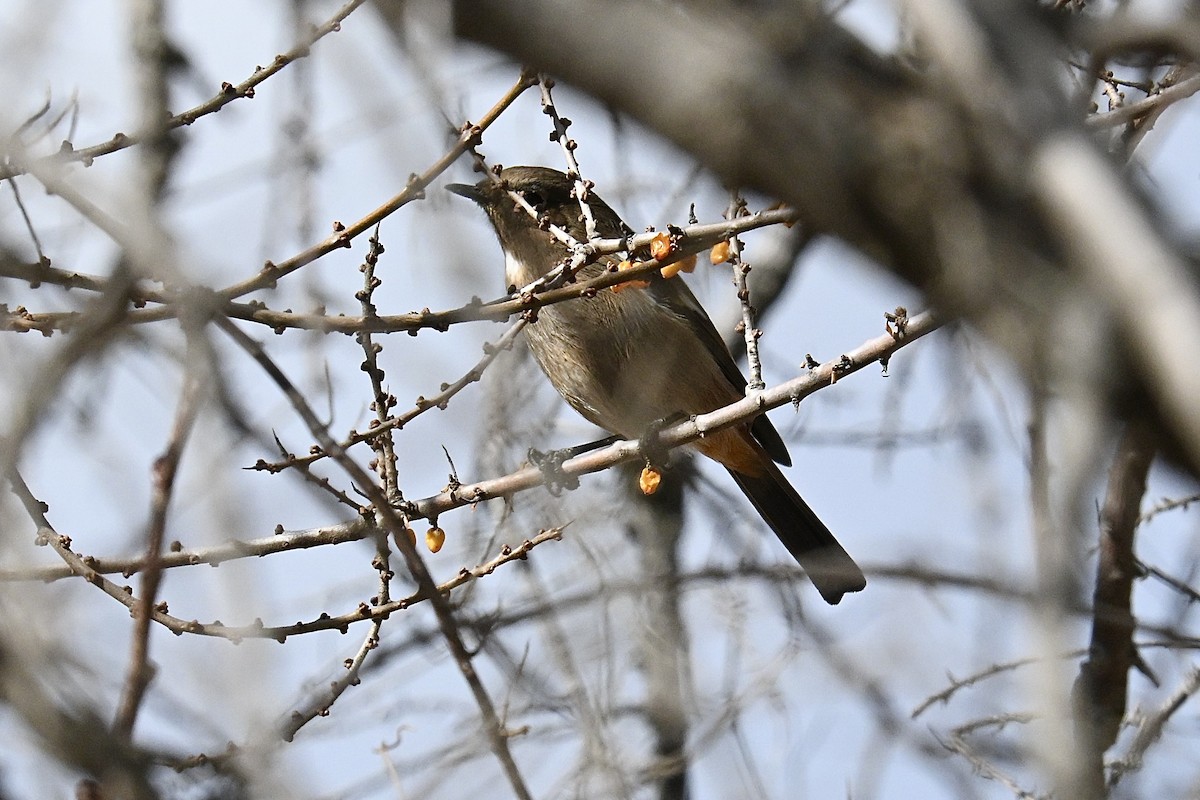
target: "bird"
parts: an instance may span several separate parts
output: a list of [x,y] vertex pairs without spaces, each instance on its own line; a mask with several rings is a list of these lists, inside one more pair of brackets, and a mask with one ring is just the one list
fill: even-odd
[[[680,277],[665,278],[653,272],[647,286],[612,286],[593,295],[538,307],[535,321],[523,331],[534,358],[559,394],[583,417],[604,430],[627,439],[640,439],[667,419],[706,413],[744,398],[747,381],[704,308]],[[778,467],[792,465],[784,440],[764,414],[749,423],[710,434],[688,446],[724,466],[755,509],[803,569],[826,602],[837,605],[845,594],[862,590],[867,582],[861,570]],[[446,190],[476,202],[485,212],[501,245],[509,293],[540,279],[571,256],[570,247],[552,235],[547,224],[556,226],[579,242],[587,241],[587,227],[571,176],[546,166],[511,166],[474,184],[448,184]],[[633,232],[614,210],[590,189],[585,196],[599,237],[624,238]],[[583,280],[612,270],[622,257],[613,253],[583,267],[576,275]],[[509,194],[520,195],[538,214],[537,220]]]

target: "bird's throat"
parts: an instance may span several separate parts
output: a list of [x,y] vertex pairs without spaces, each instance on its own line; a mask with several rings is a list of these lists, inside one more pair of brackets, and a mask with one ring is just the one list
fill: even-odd
[[512,286],[519,290],[546,274],[545,264],[540,268],[506,249],[505,254],[505,267],[506,285]]

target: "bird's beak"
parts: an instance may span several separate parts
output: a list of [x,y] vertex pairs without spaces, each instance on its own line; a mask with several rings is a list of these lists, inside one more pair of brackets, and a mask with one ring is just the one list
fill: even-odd
[[480,205],[484,205],[484,197],[478,188],[473,185],[455,183],[446,185],[445,189],[450,192],[468,199]]

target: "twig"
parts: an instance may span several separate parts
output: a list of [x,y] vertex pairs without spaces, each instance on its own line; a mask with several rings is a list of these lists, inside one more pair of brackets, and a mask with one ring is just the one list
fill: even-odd
[[539,79],[543,113],[551,118],[554,129],[550,138],[559,144],[568,167],[567,175],[574,180],[576,196],[583,216],[587,241],[591,242],[599,238],[595,218],[588,200],[589,194],[593,184],[583,178],[575,153],[578,143],[567,134],[572,120],[560,116],[554,103],[551,92],[555,81],[542,74]]
[[[755,327],[756,310],[750,301],[750,292],[747,279],[751,269],[751,265],[742,261],[742,243],[736,235],[728,239],[729,249],[729,262],[732,268],[733,278],[741,313],[741,320],[738,326],[744,338],[747,361],[750,374],[746,389],[748,393],[766,388],[762,378],[762,368],[758,345],[758,341],[762,334],[761,330]],[[730,202],[725,214],[726,220],[732,220],[746,215],[746,203],[738,192],[734,191],[730,196]]]
[[1149,521],[1160,514],[1177,509],[1186,510],[1192,504],[1200,501],[1200,493],[1196,493],[1185,497],[1170,499],[1164,499],[1149,509],[1138,518],[1137,525],[1140,526]]
[[[349,687],[358,685],[362,666],[369,654],[378,647],[381,628],[385,617],[380,616],[373,619],[367,634],[354,656],[344,661],[345,674],[330,684],[328,691],[312,698],[306,708],[294,710],[278,727],[282,740],[290,742],[302,727],[316,717],[327,715],[331,707]],[[386,534],[381,531],[376,536],[376,554],[373,564],[379,572],[380,587],[376,605],[386,605],[390,600],[390,581],[393,576],[388,563],[390,552]]]
[[1169,574],[1162,570],[1139,559],[1136,566],[1148,575],[1157,579],[1181,594],[1191,603],[1200,602],[1200,593],[1183,581]]
[[[584,297],[595,291],[638,278],[685,257],[712,247],[716,243],[738,233],[796,220],[795,212],[789,210],[762,211],[737,220],[689,226],[682,231],[679,248],[662,260],[647,260],[635,269],[604,274],[594,279],[551,290],[539,291],[546,279],[522,288],[511,297],[486,304],[478,299],[456,309],[437,312],[426,310],[397,315],[385,315],[369,318],[272,311],[259,302],[225,304],[220,311],[233,318],[260,323],[279,331],[288,328],[307,329],[351,334],[366,330],[377,333],[392,332],[413,332],[422,329],[446,330],[451,324],[468,321],[502,320],[533,307]],[[78,316],[75,312],[36,313],[11,311],[7,318],[0,316],[0,329],[47,332],[70,327]],[[603,255],[646,246],[658,234],[644,233],[627,239],[604,239],[583,245],[592,261]],[[127,321],[131,324],[144,324],[174,318],[178,310],[168,305],[164,307],[130,310]],[[140,286],[133,297],[142,301],[170,303],[169,297]],[[306,265],[324,253],[311,254],[324,243],[270,269],[277,269],[301,259]],[[373,227],[378,210],[341,231]],[[73,273],[49,273],[67,280],[85,280],[83,288],[93,288],[91,283]],[[337,248],[350,246],[349,239],[334,239]],[[14,276],[28,280],[26,269]],[[226,296],[236,289],[232,287],[223,291]]]
[[[526,324],[526,320],[517,320],[495,343],[485,343],[483,347],[484,355],[471,369],[452,383],[443,384],[440,392],[429,398],[420,395],[414,402],[414,407],[399,415],[390,416],[364,432],[352,431],[346,439],[339,443],[344,448],[385,435],[392,430],[399,430],[420,415],[433,408],[445,409],[451,399],[469,385],[480,380],[484,371],[501,353],[511,348],[517,336]],[[306,466],[329,455],[318,447],[316,451],[304,456],[287,455],[282,462],[269,463],[261,460],[250,468],[259,471],[278,472],[293,466]]]
[[1109,763],[1110,775],[1108,781],[1108,787],[1115,787],[1124,776],[1140,769],[1143,763],[1144,756],[1150,746],[1160,738],[1167,723],[1188,699],[1200,691],[1200,667],[1193,666],[1188,672],[1179,687],[1159,708],[1139,721],[1137,731],[1124,756]]
[[[270,639],[281,643],[294,636],[329,630],[344,632],[355,623],[383,618],[428,600],[429,596],[419,589],[406,596],[382,605],[359,604],[354,611],[335,616],[324,613],[314,620],[282,626],[267,626],[260,619],[248,625],[226,625],[218,620],[207,623],[179,618],[168,613],[163,605],[154,607],[152,619],[176,635],[186,634],[239,641],[247,639]],[[492,573],[503,565],[525,559],[534,548],[549,541],[561,540],[563,527],[541,531],[517,546],[503,545],[496,557],[470,568],[464,566],[454,576],[438,586],[437,593],[446,596],[455,589]],[[362,521],[357,522],[303,534],[309,541],[302,544],[291,543],[280,548],[251,553],[225,554],[217,561],[171,562],[171,556],[196,554],[163,554],[163,568],[202,563],[214,564],[240,557],[256,557],[301,546],[308,547],[355,541],[380,533],[381,529]],[[131,589],[109,582],[101,584],[100,572],[92,566],[97,560],[71,553],[64,560],[78,568],[70,573],[98,586],[132,610],[136,602]],[[54,544],[44,539],[52,535],[69,546],[71,541],[48,526],[39,524],[39,543]],[[273,540],[258,540],[265,543]]]
[[41,243],[20,193],[17,181],[13,178],[8,181],[14,196],[14,201],[21,215],[22,219],[29,234],[39,260],[39,265],[49,265],[49,260],[45,254]]
[[302,461],[289,451],[277,434],[273,434],[274,444],[282,460],[277,463],[279,468],[267,471],[279,472],[286,468],[290,468],[297,472],[303,480],[333,498],[335,502],[361,514],[366,510],[361,502],[351,497],[347,491],[334,485],[332,480],[327,476],[321,476],[311,470],[311,462],[317,457],[324,457],[319,447],[310,448],[317,454],[310,453],[310,460]]
[[1035,719],[1034,715],[1013,713],[994,716],[971,722],[956,729],[950,735],[948,741],[943,743],[947,749],[960,755],[969,761],[974,769],[984,777],[998,782],[1022,800],[1042,800],[1050,796],[1035,793],[1020,786],[1017,781],[994,765],[974,748],[966,737],[985,728],[1002,728],[1010,724],[1027,724]]
[[[1000,664],[994,664],[964,678],[957,678],[952,674],[948,672],[946,676],[950,682],[946,688],[928,697],[914,708],[910,715],[912,719],[916,719],[935,704],[947,704],[952,697],[959,691],[996,676],[1039,662],[1040,658],[1024,658]],[[1081,650],[1062,655],[1061,658],[1076,658],[1085,652]]]
[[[71,550],[72,542],[69,536],[60,535],[49,522],[47,516],[48,507],[34,496],[22,477],[13,469],[8,476],[13,490],[37,528],[35,544],[50,546],[76,575],[91,583],[132,611],[137,604],[131,587],[120,587],[91,568],[82,557]],[[156,621],[163,622],[166,615],[156,610],[151,613]]]
[[[403,499],[398,484],[396,455],[391,431],[395,426],[389,427],[386,432],[380,433],[380,428],[391,421],[390,409],[397,403],[395,396],[384,388],[384,374],[377,357],[383,346],[374,342],[371,333],[364,331],[357,338],[364,354],[362,369],[368,376],[371,386],[373,399],[371,407],[375,414],[370,442],[377,455],[373,466],[383,481],[383,486],[390,503],[394,505]],[[359,270],[363,273],[364,287],[356,296],[360,302],[364,317],[371,317],[377,312],[373,301],[374,290],[382,283],[376,276],[375,268],[383,249],[379,239],[379,229],[378,224],[370,239],[369,250]]]
[[272,287],[278,280],[334,250],[349,247],[353,239],[374,227],[377,223],[408,203],[423,198],[425,188],[465,152],[480,141],[483,132],[535,81],[523,72],[519,79],[483,117],[477,124],[467,123],[462,126],[457,141],[436,161],[422,173],[411,175],[404,190],[361,219],[347,226],[338,226],[333,235],[278,264],[267,262],[257,275],[221,290],[219,295],[231,300],[257,290]]
[[1174,103],[1187,98],[1200,91],[1200,75],[1194,75],[1158,92],[1135,102],[1123,105],[1107,113],[1091,115],[1084,120],[1085,126],[1093,129],[1117,126],[1162,109]]
[[[256,87],[294,61],[310,54],[312,45],[330,33],[340,30],[340,23],[367,0],[350,0],[322,25],[313,27],[309,35],[287,52],[276,56],[267,67],[258,66],[250,76],[237,85],[223,83],[220,92],[205,102],[169,118],[164,125],[167,131],[190,125],[200,118],[216,112],[237,99],[254,97]],[[143,131],[130,134],[118,133],[105,142],[75,150],[67,140],[60,152],[38,159],[38,166],[49,167],[74,162],[89,166],[95,158],[125,149],[144,141],[149,133]],[[0,167],[0,180],[24,173],[26,169],[10,163]]]
[[132,610],[134,625],[129,667],[113,727],[116,734],[127,738],[131,737],[138,712],[146,690],[154,676],[154,670],[149,660],[149,638],[153,608],[163,574],[161,556],[167,521],[167,514],[174,488],[179,465],[188,437],[194,428],[200,405],[201,383],[198,376],[192,376],[183,388],[175,421],[166,450],[156,460],[153,467],[151,510],[146,539],[144,562],[137,601]]
[[[904,346],[938,328],[941,324],[928,312],[910,318],[906,334],[900,338],[888,333],[868,341],[853,351],[797,377],[717,410],[663,428],[656,438],[656,445],[668,449],[680,446],[722,429],[746,422],[768,410],[790,403],[799,403],[802,399],[832,383],[835,372],[839,379],[891,355]],[[503,477],[466,485],[410,503],[406,511],[412,516],[432,518],[450,509],[542,485],[546,479],[545,472],[532,466]],[[646,458],[639,442],[621,441],[607,447],[566,460],[561,466],[563,473],[574,476],[600,471],[621,462]]]
[[1155,452],[1153,442],[1145,431],[1129,425],[1123,436],[1109,474],[1108,486],[1101,518],[1099,551],[1093,600],[1092,636],[1087,659],[1082,662],[1073,692],[1075,730],[1084,758],[1085,779],[1092,795],[1103,792],[1103,753],[1115,742],[1126,707],[1129,669],[1138,659],[1132,640],[1135,624],[1131,603],[1132,582],[1136,572],[1133,544],[1141,499],[1144,495],[1149,468]]
[[[275,535],[251,540],[233,540],[217,545],[186,550],[177,542],[170,543],[169,552],[159,554],[157,561],[163,569],[200,565],[217,566],[226,562],[246,558],[258,558],[276,553],[363,540],[379,529],[359,516],[345,523],[288,533],[280,525]],[[23,567],[0,570],[0,582],[35,581],[49,582],[78,575],[67,566]],[[146,558],[104,558],[82,555],[83,565],[98,574],[120,574],[127,578],[148,567]]]

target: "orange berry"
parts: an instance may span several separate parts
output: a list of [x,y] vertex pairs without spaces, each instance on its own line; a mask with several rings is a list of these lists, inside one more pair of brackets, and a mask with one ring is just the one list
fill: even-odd
[[695,253],[670,264],[664,266],[659,270],[664,278],[672,278],[680,272],[685,272],[690,273],[694,271],[697,259]]
[[661,473],[653,467],[647,466],[642,471],[639,478],[639,486],[643,494],[648,496],[656,493],[661,482]]
[[655,259],[661,259],[667,256],[671,251],[671,239],[668,233],[664,232],[660,232],[650,241],[650,250],[651,256]]
[[[611,288],[614,294],[629,288],[636,288],[645,287],[650,285],[648,281],[640,280],[633,280],[611,286]],[[619,263],[617,267],[617,271],[623,271],[631,269],[637,266],[641,266],[641,262],[635,263],[626,260]]]
[[731,249],[729,241],[722,241],[713,247],[710,254],[710,260],[713,265],[717,265],[728,261],[730,257]]
[[410,546],[411,544],[414,548],[416,544],[416,535],[414,530],[410,527],[406,526],[404,530],[404,535],[408,539]]
[[425,533],[425,544],[432,554],[440,551],[445,541],[446,535],[443,529],[434,525]]

